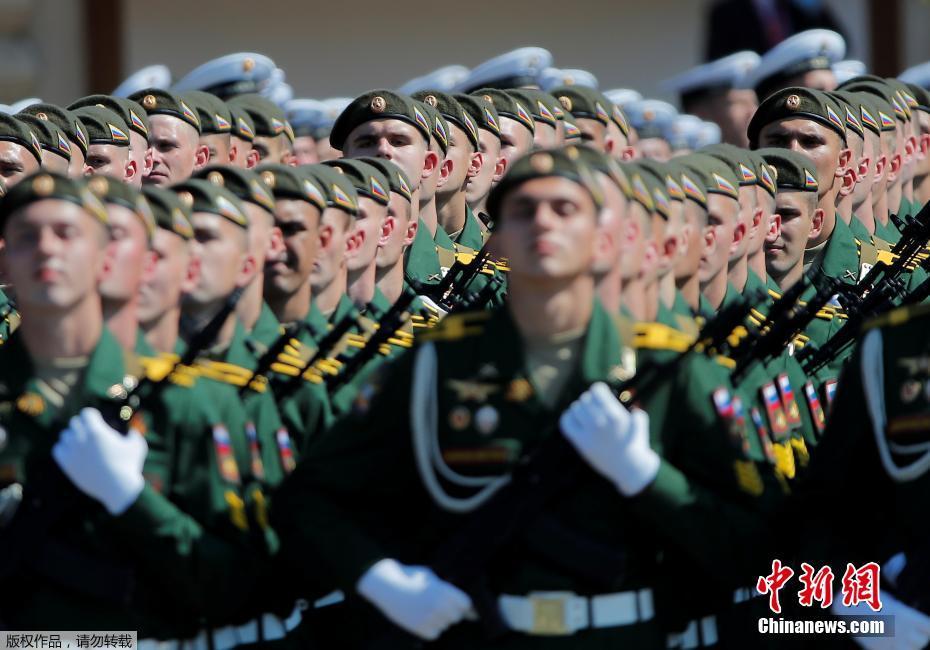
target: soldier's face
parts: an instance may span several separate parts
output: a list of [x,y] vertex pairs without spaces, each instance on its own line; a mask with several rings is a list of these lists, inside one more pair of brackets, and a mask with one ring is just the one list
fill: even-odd
[[325,137],[317,141],[316,148],[317,146],[317,152],[318,162],[324,162],[337,159],[342,157],[342,152],[332,147],[329,138]]
[[468,204],[473,206],[486,198],[496,178],[501,176],[505,164],[501,154],[501,140],[494,134],[484,129],[479,129],[479,149],[483,157],[483,163],[477,174],[468,179],[466,187],[466,200]]
[[18,303],[39,313],[59,313],[70,309],[96,292],[98,283],[103,278],[107,251],[107,235],[103,225],[79,206],[69,201],[57,200],[46,200],[33,203],[9,216],[4,233],[6,244],[1,257],[6,278],[15,286]]
[[135,297],[145,274],[151,271],[153,259],[148,247],[145,228],[140,217],[131,210],[121,205],[109,203],[106,205],[109,218],[110,254],[116,272],[107,275],[100,284],[99,290],[103,299],[116,302],[125,302]]
[[841,137],[831,129],[809,119],[786,119],[769,124],[762,128],[759,135],[759,146],[789,149],[807,155],[814,163],[817,169],[821,197],[832,191],[843,145]]
[[194,212],[191,221],[195,236],[191,251],[200,263],[201,273],[197,284],[185,298],[190,304],[196,307],[212,306],[226,299],[240,283],[242,270],[247,252],[247,234],[245,229],[216,214],[200,212]]
[[873,135],[862,138],[862,152],[856,164],[857,182],[852,194],[852,203],[854,210],[860,207],[869,198],[873,179],[872,175],[874,154],[873,153]]
[[8,189],[15,185],[22,178],[38,170],[40,165],[38,160],[23,146],[9,141],[0,141],[0,177]]
[[387,220],[391,221],[392,227],[386,237],[381,238],[377,254],[377,265],[379,269],[393,268],[401,258],[405,247],[411,243],[416,232],[417,222],[411,219],[411,204],[403,195],[391,191]]
[[272,253],[273,248],[275,252],[280,249],[280,232],[276,229],[273,215],[267,210],[251,202],[242,202],[249,221],[248,236],[248,243],[249,251],[259,268],[263,268],[266,256]]
[[770,275],[777,279],[782,277],[801,262],[812,229],[812,214],[815,207],[810,197],[801,192],[778,192],[776,196],[776,212],[781,218],[781,227],[779,236],[772,241],[767,241],[765,245],[766,266]]
[[309,136],[302,136],[295,139],[293,147],[297,165],[314,164],[320,162],[318,153],[316,140]]
[[758,106],[758,100],[754,90],[746,89],[737,90],[733,89],[724,92],[715,94],[688,107],[688,111],[704,120],[716,123],[720,128],[723,141],[746,149],[749,145],[747,133],[748,126]]
[[511,191],[501,202],[501,213],[495,233],[497,248],[510,262],[512,279],[540,283],[556,280],[569,280],[592,272],[598,240],[602,235],[599,226],[599,211],[589,192],[575,182],[559,177],[546,177],[527,181]]
[[319,231],[321,211],[316,207],[304,201],[296,200],[277,200],[275,206],[275,222],[282,232],[284,245],[281,253],[274,257],[269,256],[265,262],[265,293],[276,297],[289,296],[308,281],[317,257],[320,235]]
[[749,235],[752,229],[752,223],[757,205],[756,186],[740,186],[739,191],[739,203],[738,218],[736,224],[736,238],[730,252],[730,262],[735,262],[746,255],[752,242]]
[[470,176],[473,176],[477,169],[478,164],[473,161],[475,153],[474,149],[464,130],[450,123],[450,132],[449,147],[444,160],[452,162],[452,169],[447,177],[438,181],[437,192],[440,196],[450,196],[463,190]]
[[158,227],[153,235],[152,248],[155,258],[151,273],[147,274],[139,288],[139,297],[137,311],[139,322],[144,325],[151,323],[170,310],[180,306],[183,290],[193,288],[185,285],[190,276],[190,257],[187,243],[178,235]]
[[537,148],[553,148],[559,145],[557,128],[545,122],[535,121],[535,131],[533,137],[534,146]]
[[682,238],[684,249],[679,257],[674,269],[676,280],[684,283],[698,273],[704,246],[704,232],[707,221],[706,209],[691,200],[687,200],[684,205],[684,220],[682,228]]
[[505,159],[508,168],[514,161],[530,151],[533,145],[533,134],[522,124],[516,120],[507,117],[501,116],[499,122],[501,132],[500,141],[500,156]]
[[72,141],[71,144],[71,158],[68,169],[68,177],[77,178],[84,176],[85,158],[84,154],[78,144]]
[[576,124],[581,133],[581,139],[584,144],[593,148],[601,152],[605,152],[605,141],[607,128],[605,124],[596,119],[584,118],[576,118]]
[[354,220],[351,235],[357,238],[358,245],[347,258],[347,265],[350,272],[361,271],[368,268],[376,258],[380,236],[388,210],[388,206],[383,205],[367,197],[359,196],[359,214]]
[[320,292],[329,287],[344,272],[352,217],[340,209],[332,208],[327,208],[323,213],[321,220],[319,247],[310,277],[311,285],[314,291]]
[[88,176],[95,175],[106,175],[122,181],[126,175],[126,169],[129,158],[129,148],[106,144],[92,144],[88,146],[88,151],[85,161],[84,175]]
[[143,183],[164,186],[177,183],[190,177],[197,163],[197,152],[199,145],[199,136],[195,128],[178,118],[167,115],[151,115],[150,120],[149,142],[151,146],[153,166],[149,175],[143,179]]
[[291,144],[286,135],[283,133],[272,137],[262,136],[255,136],[252,146],[258,153],[260,163],[290,164],[292,156]]
[[701,258],[699,270],[700,280],[702,284],[709,282],[717,277],[719,273],[726,271],[734,236],[734,231],[737,224],[739,211],[739,204],[737,200],[720,194],[708,194],[708,219],[704,234],[706,244]]
[[644,270],[647,250],[652,245],[651,241],[647,241],[647,224],[651,221],[651,216],[639,202],[630,202],[628,210],[629,217],[623,232],[620,249],[621,276],[623,280],[631,280],[641,276]]
[[200,143],[208,148],[208,163],[213,164],[227,165],[231,163],[230,153],[231,145],[231,136],[227,133],[221,134],[200,135]]
[[608,177],[601,173],[596,173],[604,196],[604,208],[601,214],[601,221],[600,226],[604,234],[605,246],[598,250],[593,268],[596,278],[606,274],[620,264],[620,246],[623,233],[628,202],[618,186]]
[[412,184],[411,189],[416,189],[424,178],[432,172],[432,166],[429,171],[425,171],[425,160],[427,153],[427,142],[419,130],[411,124],[397,119],[371,120],[358,126],[349,133],[343,146],[343,155],[347,158],[355,158],[367,156],[390,160],[401,167]]
[[70,168],[70,161],[52,151],[42,150],[42,167],[47,170],[56,173],[67,175]]
[[646,138],[640,140],[636,146],[640,156],[643,158],[655,160],[661,162],[666,162],[671,158],[672,154],[671,148],[669,144],[666,140],[659,138]]
[[231,165],[244,169],[249,167],[249,155],[252,150],[252,143],[248,141],[231,135],[231,147],[234,151],[231,157]]
[[136,164],[136,172],[131,180],[131,184],[136,187],[141,187],[142,179],[151,172],[152,164],[152,159],[148,144],[147,139],[134,131],[130,131],[130,157]]

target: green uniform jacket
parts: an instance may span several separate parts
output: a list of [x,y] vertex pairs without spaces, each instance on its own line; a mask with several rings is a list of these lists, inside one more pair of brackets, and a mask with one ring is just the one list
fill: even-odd
[[20,318],[12,303],[3,291],[0,289],[0,345],[2,345],[8,340],[19,324]]

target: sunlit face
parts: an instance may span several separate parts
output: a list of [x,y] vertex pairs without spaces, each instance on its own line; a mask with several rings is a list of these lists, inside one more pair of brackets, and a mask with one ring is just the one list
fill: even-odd
[[396,119],[370,120],[358,126],[349,133],[343,146],[343,155],[348,158],[356,158],[368,156],[390,160],[399,166],[413,185],[411,189],[416,190],[425,174],[425,160],[428,146],[425,138],[416,127],[404,121]]
[[230,163],[231,137],[229,133],[219,133],[201,135],[199,141],[201,145],[207,147],[208,155],[208,163],[213,164],[226,165]]
[[604,174],[598,173],[598,180],[604,195],[604,207],[601,213],[601,226],[606,238],[605,246],[598,250],[597,256],[593,265],[593,269],[596,277],[606,274],[620,263],[620,245],[625,224],[628,201],[618,186]]
[[310,277],[311,285],[315,292],[321,292],[329,287],[345,272],[346,264],[346,255],[351,227],[352,217],[342,210],[328,207],[323,213],[321,221],[320,234],[320,244]]
[[126,175],[127,163],[130,159],[128,147],[106,144],[89,144],[86,158],[84,172],[85,176],[98,175],[106,175],[122,181]]
[[358,247],[353,250],[347,261],[349,272],[360,271],[369,267],[376,257],[378,249],[378,243],[383,224],[388,212],[388,207],[366,196],[359,196],[359,212],[352,225],[351,234],[356,236],[360,241]]
[[412,215],[410,201],[400,194],[395,192],[391,192],[387,215],[387,219],[393,220],[393,227],[388,237],[382,241],[377,253],[377,268],[393,268],[401,258],[408,238],[412,241],[412,236],[408,236],[410,229],[410,223]]
[[185,180],[191,176],[197,163],[197,150],[200,140],[197,130],[191,125],[176,117],[158,114],[150,116],[149,142],[152,154],[152,171],[143,179],[143,183],[164,186],[174,184]]
[[668,142],[661,138],[646,138],[638,141],[636,148],[642,158],[651,159],[660,162],[667,162],[672,156],[672,151]]
[[707,222],[707,209],[689,199],[684,204],[682,235],[684,250],[683,254],[679,256],[674,267],[674,271],[676,280],[685,281],[695,276],[699,271],[700,265],[704,250],[705,242],[704,234]]
[[230,165],[244,169],[250,167],[249,156],[252,150],[252,142],[233,135],[230,139],[232,153]]
[[707,195],[707,208],[708,218],[705,230],[705,237],[706,243],[699,267],[699,276],[702,284],[710,281],[726,270],[739,213],[739,203],[736,199],[716,193]]
[[452,162],[452,168],[448,176],[437,190],[439,195],[451,195],[461,191],[465,186],[469,175],[473,157],[475,152],[474,147],[463,129],[450,122],[449,146],[444,160]]
[[300,136],[295,139],[293,147],[297,165],[314,164],[320,162],[319,157],[316,140],[309,136]]
[[806,155],[814,162],[820,183],[820,197],[826,195],[833,189],[835,176],[840,160],[840,152],[845,148],[841,137],[831,129],[809,119],[782,119],[762,127],[759,136],[759,147],[771,147],[789,149]]
[[229,296],[237,286],[247,249],[247,233],[245,229],[217,214],[196,211],[192,216],[191,222],[194,234],[191,251],[200,262],[201,274],[197,284],[186,297],[187,301],[196,306],[204,306],[213,305]]
[[63,175],[67,175],[70,168],[70,161],[67,159],[51,151],[43,149],[42,154],[42,166],[45,170]]
[[500,150],[500,154],[507,162],[508,169],[514,161],[530,151],[533,145],[533,135],[530,130],[518,121],[504,116],[500,116],[499,123],[501,134],[500,139],[501,145]]
[[605,140],[607,132],[607,125],[596,119],[586,118],[576,118],[576,124],[581,133],[581,140],[583,144],[590,146],[599,151],[606,153],[605,148]]
[[502,159],[501,152],[501,139],[486,129],[479,129],[479,150],[483,155],[483,163],[477,174],[468,179],[466,190],[466,200],[469,205],[476,205],[486,198],[494,182],[496,173]]
[[147,139],[137,132],[130,130],[129,134],[130,140],[130,158],[135,164],[135,173],[130,181],[131,184],[136,187],[141,187],[143,178],[150,173],[152,165],[152,160]]
[[651,215],[642,204],[634,201],[628,203],[628,216],[625,233],[622,238],[619,252],[621,268],[621,277],[625,282],[639,277],[643,270],[646,256],[648,229],[651,219]]
[[3,262],[4,275],[16,288],[18,304],[36,311],[65,312],[98,290],[97,286],[104,276],[108,240],[105,227],[81,207],[69,201],[50,199],[33,203],[9,216],[4,230],[5,246],[0,257]]
[[801,261],[811,232],[813,215],[816,205],[809,193],[780,191],[776,194],[776,212],[781,218],[781,227],[779,236],[772,241],[766,241],[765,248],[766,267],[769,274],[775,278],[781,278]]
[[281,133],[275,136],[260,136],[256,135],[252,144],[252,149],[258,153],[260,163],[289,164],[292,154],[292,146],[286,134]]
[[115,272],[110,274],[100,283],[99,289],[102,299],[120,302],[128,301],[136,295],[145,273],[151,269],[152,258],[148,248],[147,232],[140,216],[124,206],[108,203],[106,207],[109,216],[110,254]]
[[589,192],[575,182],[559,177],[545,177],[527,181],[509,192],[501,203],[500,216],[495,234],[498,249],[510,262],[511,278],[536,283],[565,280],[591,273],[599,234],[598,209]]
[[187,242],[172,232],[158,227],[153,236],[152,245],[155,261],[151,272],[147,274],[140,287],[137,311],[139,322],[144,325],[151,323],[168,311],[177,307],[180,303],[188,275],[190,256]]
[[270,297],[280,299],[291,295],[308,282],[316,260],[319,246],[319,231],[321,210],[313,204],[300,200],[277,199],[275,206],[275,222],[282,232],[284,244],[283,251],[276,257],[268,257],[265,262],[265,293]]
[[751,242],[748,235],[752,229],[752,221],[757,207],[756,186],[749,185],[739,187],[739,206],[737,226],[742,226],[743,236],[740,242],[732,247],[729,261],[732,262],[744,257],[748,252]]
[[85,161],[85,157],[83,151],[76,142],[71,141],[71,158],[68,169],[68,176],[74,178],[82,177],[84,175]]
[[535,129],[533,139],[534,147],[542,149],[553,148],[559,145],[558,132],[556,127],[548,123],[541,121],[535,121]]

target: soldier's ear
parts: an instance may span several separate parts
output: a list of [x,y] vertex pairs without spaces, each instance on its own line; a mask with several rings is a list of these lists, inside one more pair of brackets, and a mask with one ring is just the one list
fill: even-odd
[[209,149],[206,145],[201,144],[197,146],[195,153],[195,164],[194,169],[198,170],[204,167],[208,164],[210,156]]
[[442,162],[439,169],[440,176],[437,185],[438,188],[444,187],[454,168],[455,162],[447,156]]
[[412,244],[418,231],[419,219],[415,218],[409,218],[407,228],[405,233],[404,246],[406,247]]
[[852,159],[852,151],[849,147],[841,149],[839,154],[838,163],[837,176],[840,176],[840,171],[850,166]]
[[249,152],[246,158],[246,168],[250,169],[255,167],[260,161],[260,155],[258,151],[253,148]]
[[428,150],[424,156],[423,171],[422,169],[421,179],[427,179],[442,162],[437,153]]
[[467,178],[472,178],[481,172],[484,162],[484,153],[477,151],[472,154],[468,171]]
[[381,247],[385,246],[393,233],[397,226],[397,217],[390,213],[382,222],[381,229],[380,229],[378,246]]
[[636,149],[632,146],[629,145],[622,150],[621,161],[628,161],[633,160],[636,156]]
[[132,184],[135,179],[140,172],[136,161],[130,158],[127,162],[124,168],[124,175],[123,179],[125,183]]
[[230,145],[228,159],[225,163],[222,160],[220,164],[232,164],[236,159],[238,155],[238,146],[233,139]]
[[896,153],[890,157],[889,162],[890,168],[888,174],[888,179],[889,184],[895,181],[901,169],[902,163],[902,156]]
[[201,276],[201,258],[197,255],[189,255],[189,259],[184,278],[181,285],[181,289],[184,294],[188,294],[196,288]]
[[507,159],[502,156],[500,156],[497,161],[495,167],[495,172],[492,181],[495,185],[498,181],[499,182],[506,172],[508,165]]
[[824,218],[824,210],[818,207],[814,211],[812,218],[812,222],[811,231],[808,239],[811,240],[816,239],[821,234]]
[[776,241],[780,235],[781,223],[781,215],[777,213],[773,213],[770,220],[768,230],[766,234],[766,242],[772,243]]

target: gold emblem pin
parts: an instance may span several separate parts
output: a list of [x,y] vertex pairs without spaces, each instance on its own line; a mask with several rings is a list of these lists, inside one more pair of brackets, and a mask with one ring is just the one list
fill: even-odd
[[154,95],[149,94],[144,96],[142,103],[145,109],[154,109],[157,105],[157,101]]
[[546,174],[552,171],[554,165],[554,161],[551,155],[547,153],[539,153],[534,155],[530,159],[530,164],[533,170],[541,174]]
[[47,121],[49,119],[48,118],[47,114],[43,112],[40,112],[35,115],[38,119]]
[[492,96],[485,94],[484,96],[483,94],[483,99],[490,103],[490,104],[494,105],[494,102]]
[[207,179],[210,182],[220,187],[224,187],[225,183],[224,177],[219,171],[213,171],[208,174]]
[[263,181],[268,187],[273,189],[275,186],[276,178],[273,172],[269,171],[264,171],[261,176]]
[[242,68],[244,72],[250,72],[254,69],[255,65],[255,61],[251,58],[244,59],[242,64]]
[[190,192],[186,191],[178,192],[178,198],[187,208],[192,208],[194,201],[194,197]]
[[375,96],[371,101],[370,107],[372,111],[376,113],[380,113],[384,111],[386,107],[386,102],[384,98],[380,96]]
[[108,191],[108,182],[106,178],[102,176],[93,176],[88,181],[88,188],[95,196],[102,197],[106,195]]
[[559,102],[561,103],[565,110],[571,112],[572,108],[572,101],[569,97],[565,96],[559,96]]
[[54,191],[55,183],[54,179],[50,176],[46,175],[41,175],[33,180],[32,187],[33,192],[40,197],[49,196]]
[[438,103],[437,98],[433,95],[428,95],[424,98],[424,102],[429,105],[435,108],[436,107]]
[[786,100],[786,107],[791,110],[796,110],[800,107],[801,101],[799,95],[790,95]]

